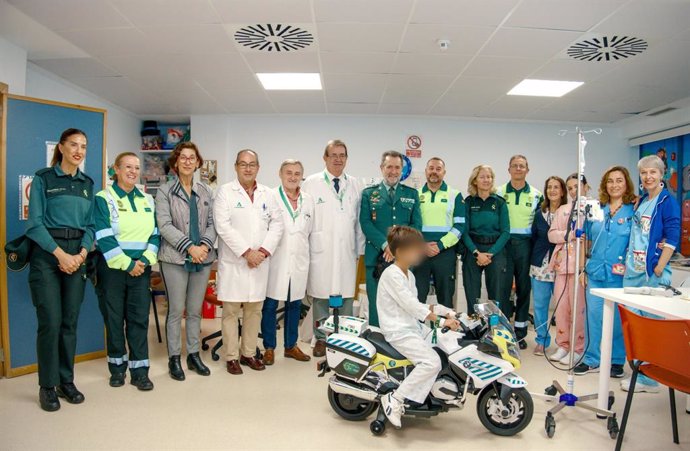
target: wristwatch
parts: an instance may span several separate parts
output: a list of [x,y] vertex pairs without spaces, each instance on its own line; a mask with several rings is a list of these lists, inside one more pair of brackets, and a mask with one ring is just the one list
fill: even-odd
[[480,252],[476,249],[473,251],[473,255],[476,257],[478,256]]

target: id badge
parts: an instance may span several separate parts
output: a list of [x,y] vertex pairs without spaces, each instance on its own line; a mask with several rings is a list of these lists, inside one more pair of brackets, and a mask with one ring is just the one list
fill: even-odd
[[625,265],[621,263],[617,263],[612,266],[612,274],[614,275],[623,276],[625,273]]

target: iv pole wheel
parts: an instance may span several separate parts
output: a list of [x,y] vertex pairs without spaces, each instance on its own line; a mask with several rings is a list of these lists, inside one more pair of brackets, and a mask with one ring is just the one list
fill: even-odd
[[545,419],[545,431],[546,433],[548,438],[552,438],[555,434],[556,424],[555,418],[553,417],[551,413],[548,413]]
[[615,415],[613,416],[608,418],[607,423],[607,428],[611,439],[617,439],[619,431],[619,427],[617,419]]

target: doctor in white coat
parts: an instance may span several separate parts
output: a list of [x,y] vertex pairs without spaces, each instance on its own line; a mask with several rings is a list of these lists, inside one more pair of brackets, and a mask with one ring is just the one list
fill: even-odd
[[282,162],[279,172],[281,183],[273,193],[280,208],[285,229],[283,236],[270,261],[267,297],[263,306],[261,328],[265,351],[263,361],[264,365],[272,365],[274,361],[274,351],[276,347],[276,320],[279,301],[284,301],[284,357],[302,361],[309,361],[310,357],[301,351],[297,344],[301,307],[301,301],[305,296],[309,266],[309,237],[312,231],[314,212],[313,198],[308,194],[301,191],[300,186],[304,172],[303,164],[297,160],[289,159]]
[[[269,271],[269,262],[282,237],[284,226],[281,212],[271,189],[256,182],[259,165],[258,155],[254,151],[246,149],[237,153],[235,167],[237,179],[220,187],[216,195],[213,208],[219,248],[217,280],[217,298],[223,302],[222,335],[225,348],[228,372],[235,375],[242,374],[241,364],[255,370],[265,370],[263,363],[254,357],[261,320],[261,312],[266,293]],[[241,309],[243,313],[241,356],[238,333],[238,320]]]
[[[345,315],[352,315],[353,298],[355,293],[357,262],[359,256],[363,254],[365,241],[359,222],[359,213],[362,187],[358,180],[344,172],[348,156],[346,144],[338,139],[327,142],[323,157],[326,166],[325,170],[309,176],[303,184],[303,190],[314,198],[315,209],[313,230],[310,239],[310,265],[307,292],[313,299],[313,317],[315,324],[326,319],[329,315],[328,300],[330,296],[343,296],[344,304],[339,313]],[[313,352],[315,358],[325,356],[325,334],[315,327],[314,334],[317,339]]]

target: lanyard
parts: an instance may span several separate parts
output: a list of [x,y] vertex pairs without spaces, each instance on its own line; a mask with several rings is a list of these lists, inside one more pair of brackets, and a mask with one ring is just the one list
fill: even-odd
[[280,186],[279,191],[282,200],[294,223],[296,219],[300,214],[302,205],[302,195],[300,192],[298,199],[298,206],[296,210],[293,210],[291,203],[288,201],[287,197],[284,192],[282,186]]
[[[336,193],[326,172],[324,172],[324,179],[327,184],[331,189],[335,196],[339,201],[342,209],[342,204],[344,196],[346,190],[346,186],[341,185],[341,190],[337,193]],[[347,180],[347,176],[343,174],[343,176],[340,180]]]

